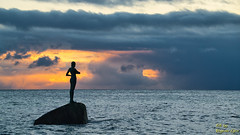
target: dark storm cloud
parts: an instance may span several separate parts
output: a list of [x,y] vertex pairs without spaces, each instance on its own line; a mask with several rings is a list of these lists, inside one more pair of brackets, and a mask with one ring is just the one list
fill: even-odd
[[126,55],[121,57],[117,57],[111,60],[113,62],[124,61],[134,63],[132,64],[144,63],[144,68],[156,69],[166,72],[166,76],[161,80],[163,85],[166,85],[161,88],[168,88],[172,86],[178,89],[240,89],[239,79],[240,81],[240,55],[238,51],[240,47],[239,45],[232,45],[231,47],[223,46],[217,46],[213,51],[202,51],[210,48],[205,48],[201,46],[187,47],[182,46],[176,47],[176,52],[171,52],[171,48],[167,49],[162,49],[156,50],[151,54],[140,54]]
[[13,56],[9,53],[8,53],[5,58],[4,60],[8,60],[13,59],[11,60],[18,59],[23,59],[27,58],[31,56],[29,53],[29,55],[25,54],[21,54],[15,53]]
[[35,61],[29,65],[29,68],[33,68],[41,66],[48,67],[53,65],[58,64],[60,58],[56,56],[55,55],[55,59],[53,60],[52,60],[47,56],[43,56],[45,57],[42,57]]
[[204,10],[198,10],[195,12],[190,11],[172,12],[164,15],[158,14],[151,15],[147,14],[142,14],[120,13],[116,13],[108,15],[91,13],[83,11],[77,11],[70,10],[64,13],[57,11],[46,12],[34,11],[23,11],[16,9],[12,9],[8,10],[4,9],[0,9],[0,23],[4,25],[14,26],[20,29],[29,29],[34,27],[57,28],[61,29],[90,30],[111,30],[115,28],[138,27],[156,27],[163,28],[186,27],[207,27],[223,25],[229,25],[231,24],[236,25],[240,25],[240,17],[239,15],[226,12],[211,12]]
[[28,51],[32,50],[41,52],[47,49],[66,49],[89,50],[94,50],[92,51],[101,50],[145,50],[164,49],[172,47],[171,52],[174,52],[174,47],[188,48],[193,48],[197,46],[201,46],[201,49],[206,48],[212,48],[221,46],[225,46],[227,48],[231,48],[232,45],[237,45],[240,41],[240,27],[236,26],[228,25],[221,26],[208,28],[175,29],[162,29],[158,28],[152,29],[138,29],[138,32],[131,29],[123,30],[119,30],[96,32],[97,31],[89,32],[79,31],[63,30],[55,29],[51,30],[47,29],[34,29],[30,31],[6,30],[0,30],[0,54],[9,51],[15,51],[19,53],[25,53]]
[[[57,49],[61,47],[64,49],[63,44],[65,39],[67,42],[66,36],[68,32],[64,31],[65,32],[61,31],[61,32],[54,30],[55,31],[47,30],[37,30],[25,31],[21,31],[13,29],[1,29],[0,32],[0,55],[4,53],[7,53],[7,51],[15,51],[17,55],[18,54],[25,54],[29,51],[33,50],[39,52],[45,51],[45,50],[50,48],[53,49]],[[15,58],[20,57],[16,55]],[[60,40],[58,39],[63,38]],[[11,58],[13,57],[12,55]]]
[[[155,50],[151,53],[141,53],[129,55],[124,54],[119,57],[109,59],[105,64],[92,66],[91,71],[97,75],[92,84],[107,86],[113,84],[116,86],[126,86],[126,88],[140,87],[144,88],[144,83],[147,88],[161,88],[166,89],[170,88],[179,89],[240,89],[239,79],[240,81],[240,52],[239,54],[240,46],[239,47],[240,39],[238,34],[215,35],[209,35],[207,34],[203,36],[186,36],[166,35],[163,37],[156,38],[155,36],[144,39],[140,35],[137,39],[141,41],[131,41],[123,43],[122,46],[119,42],[119,46],[128,48],[131,47],[135,49],[138,48]],[[161,79],[157,80],[157,83],[151,84],[147,78],[143,78],[132,74],[137,70],[136,65],[145,65],[141,68],[157,69],[166,73],[166,76]],[[107,66],[110,63],[121,63],[116,68]],[[122,74],[118,72],[119,68],[122,72]],[[111,81],[104,81],[105,78]],[[109,46],[109,48],[114,48],[114,46]],[[129,81],[132,85],[128,84]]]

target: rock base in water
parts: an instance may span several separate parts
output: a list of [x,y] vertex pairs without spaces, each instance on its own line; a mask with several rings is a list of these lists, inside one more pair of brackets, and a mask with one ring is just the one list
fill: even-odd
[[36,120],[34,121],[34,125],[44,124],[51,125],[71,124],[86,124],[88,121],[86,107],[83,103],[79,103],[73,102],[75,103],[70,103],[60,107],[45,114]]

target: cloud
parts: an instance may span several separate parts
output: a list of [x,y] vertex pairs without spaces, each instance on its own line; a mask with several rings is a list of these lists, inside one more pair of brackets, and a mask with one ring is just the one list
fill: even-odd
[[[64,2],[66,1],[70,3],[83,3],[94,4],[98,5],[111,6],[116,6],[120,5],[131,6],[136,3],[139,2],[150,2],[150,0],[37,0],[35,1],[50,2]],[[184,1],[182,0],[155,0],[153,1],[160,2],[170,2],[177,1],[175,2]]]
[[132,64],[126,64],[128,65],[125,64],[120,67],[121,72],[130,72],[136,70],[141,69],[145,66],[143,65],[139,63],[139,64],[136,65]]
[[45,57],[42,57],[30,64],[28,68],[35,68],[41,66],[48,67],[53,65],[58,64],[60,58],[55,56],[55,58],[56,59],[52,60],[47,56],[43,56]]
[[4,60],[8,60],[13,59],[11,60],[18,59],[23,59],[28,58],[32,55],[28,54],[20,54],[16,53],[13,55],[12,55],[9,53],[8,53],[5,58]]
[[[143,14],[118,13],[106,15],[102,14],[97,14],[81,11],[77,12],[73,11],[64,12],[54,11],[50,12],[30,11],[23,11],[15,9],[5,10],[7,9],[0,9],[0,23],[5,24],[0,33],[1,38],[0,43],[0,54],[9,51],[15,51],[18,53],[25,53],[31,50],[39,51],[40,52],[50,48],[85,50],[129,50],[156,49],[174,47],[170,50],[173,54],[177,51],[175,46],[181,46],[183,47],[200,45],[206,48],[213,48],[217,45],[235,44],[239,43],[240,28],[237,24],[240,16],[225,12],[212,12],[201,10],[194,12],[189,11],[173,12],[164,15],[158,14],[153,15]],[[21,29],[28,29],[28,31],[21,30],[12,28],[7,26],[14,26]],[[11,19],[6,19],[5,16],[11,16]]]
[[190,11],[172,12],[163,15],[161,14],[156,14],[152,15],[146,14],[119,13],[110,14],[108,15],[85,12],[81,10],[77,12],[72,10],[69,10],[65,13],[57,11],[46,12],[34,11],[23,11],[16,9],[10,9],[8,10],[0,8],[0,23],[4,25],[13,26],[17,27],[17,28],[26,30],[32,28],[36,27],[41,28],[53,28],[64,29],[85,30],[90,31],[94,30],[101,31],[108,31],[117,28],[140,27],[168,28],[181,27],[207,27],[223,25],[240,25],[240,17],[239,15],[226,12],[211,12],[204,10],[198,10],[194,12]]
[[[78,82],[86,88],[153,88],[167,89],[171,88],[176,89],[239,89],[240,71],[240,55],[239,51],[240,35],[239,15],[225,12],[213,12],[201,10],[194,12],[189,11],[173,12],[166,14],[157,14],[153,15],[143,14],[119,13],[106,15],[102,14],[97,14],[81,11],[77,12],[73,11],[64,12],[54,11],[50,12],[30,11],[22,11],[15,9],[0,9],[0,22],[3,26],[0,31],[0,54],[7,53],[0,60],[18,60],[28,57],[26,52],[31,50],[39,52],[53,48],[61,49],[88,50],[96,51],[109,50],[152,50],[153,53],[123,54],[100,63],[91,63],[88,67],[89,71],[93,74],[93,79],[86,81],[82,80]],[[48,67],[58,63],[59,58],[51,59],[47,56],[40,58],[29,65],[29,68],[34,68],[39,66]],[[164,77],[152,80],[142,76],[142,69],[153,69],[165,73]],[[15,54],[8,54],[7,51],[15,51]],[[3,69],[9,71],[8,67],[4,64]],[[19,66],[13,66],[11,70],[15,70]],[[21,60],[21,66],[25,64]],[[18,27],[16,29],[10,26]]]
[[147,78],[142,76],[142,72],[141,69],[137,70],[137,69],[131,72],[119,72],[119,67],[123,64],[116,61],[117,62],[114,62],[110,60],[107,60],[102,63],[97,63],[93,62],[89,64],[89,69],[93,75],[93,76],[92,80],[88,81],[79,81],[79,86],[84,87],[89,86],[89,84],[92,88],[99,89],[127,89],[148,88],[150,89],[156,87],[157,84],[158,86],[158,81],[154,80],[151,80]]
[[8,60],[12,58],[11,54],[9,53],[8,53],[5,58],[4,60]]
[[124,72],[128,72],[135,69],[135,65],[122,65],[121,67],[121,71]]
[[[68,48],[63,46],[63,43],[66,47],[66,42],[63,40],[67,41],[66,36],[69,33],[65,31],[60,31],[62,32],[55,30],[56,31],[46,30],[34,30],[26,32],[27,31],[20,31],[12,29],[3,29],[1,30],[0,31],[0,38],[1,36],[0,45],[0,55],[8,52],[9,51],[14,51],[16,52],[16,58],[20,56],[17,56],[18,55],[22,54],[21,55],[25,54],[29,51],[35,50],[33,51],[41,52],[46,50],[50,48],[54,49],[58,49],[59,47],[66,48]],[[12,59],[15,56],[11,56]],[[63,38],[60,40],[58,39]]]
[[[133,5],[131,4],[135,1],[140,1],[138,0],[119,0],[121,1],[117,0],[67,0],[67,2],[74,3],[87,3],[99,5]],[[63,2],[66,0],[38,0],[36,1],[51,2]]]
[[118,59],[130,59],[134,64],[140,63],[144,63],[146,68],[155,69],[166,73],[165,77],[161,81],[161,85],[158,87],[165,88],[171,88],[171,87],[179,89],[239,89],[240,85],[238,82],[240,79],[239,75],[240,61],[238,58],[240,55],[237,51],[240,47],[237,46],[226,48],[224,46],[218,47],[218,51],[211,53],[206,53],[202,51],[201,46],[196,46],[192,48],[191,47],[183,48],[178,48],[178,51],[173,54],[166,49],[155,50],[155,53],[149,54],[135,54],[127,56],[120,58],[115,58],[114,62],[115,61],[122,61]]
[[20,64],[19,60],[18,62],[17,60],[14,65],[16,66]]
[[15,51],[18,53],[25,53],[28,51],[33,50],[39,52],[52,48],[53,49],[65,49],[88,50],[142,50],[167,49],[172,48],[172,50],[168,50],[173,54],[179,51],[179,47],[185,48],[189,47],[198,46],[202,46],[201,50],[202,49],[209,48],[214,48],[218,49],[218,47],[224,46],[227,48],[235,46],[240,42],[240,27],[238,26],[226,25],[221,26],[208,28],[177,28],[173,29],[155,28],[128,29],[118,29],[110,31],[101,31],[103,32],[95,31],[86,32],[84,31],[79,31],[52,29],[33,29],[29,31],[7,30],[1,30],[0,33],[1,40],[0,41],[0,54],[9,51]]

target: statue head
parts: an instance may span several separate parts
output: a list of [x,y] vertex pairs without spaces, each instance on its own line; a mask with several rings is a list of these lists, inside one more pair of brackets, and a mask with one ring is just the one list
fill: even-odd
[[76,64],[73,60],[71,63],[71,67],[73,67],[74,68]]

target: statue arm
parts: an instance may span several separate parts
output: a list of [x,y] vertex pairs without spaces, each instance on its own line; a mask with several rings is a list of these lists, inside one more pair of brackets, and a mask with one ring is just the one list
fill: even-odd
[[69,68],[66,74],[66,76],[72,76],[70,75],[69,74],[70,70]]
[[76,70],[76,74],[80,74],[80,72]]

